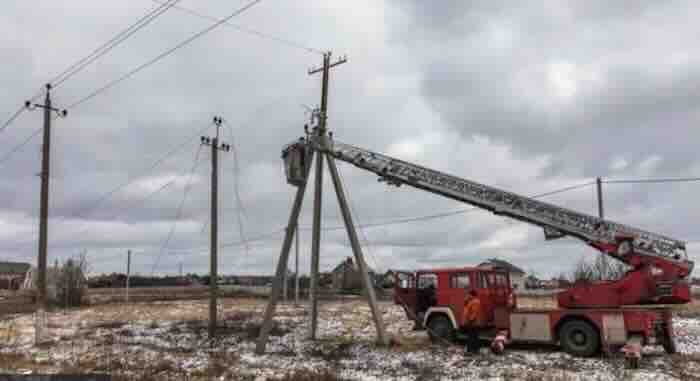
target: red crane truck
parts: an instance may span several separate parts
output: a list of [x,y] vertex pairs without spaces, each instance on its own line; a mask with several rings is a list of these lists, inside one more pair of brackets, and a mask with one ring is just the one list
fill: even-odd
[[547,240],[570,236],[629,266],[630,270],[619,280],[575,285],[557,295],[558,307],[550,309],[520,309],[510,284],[508,272],[474,267],[423,270],[411,273],[397,273],[395,302],[404,307],[409,318],[416,321],[417,327],[426,329],[433,340],[452,340],[464,325],[463,308],[466,293],[475,289],[484,311],[483,333],[501,332],[509,341],[559,344],[566,352],[579,356],[590,356],[601,350],[609,351],[623,347],[630,359],[637,363],[643,345],[661,344],[669,354],[675,351],[671,305],[687,303],[691,300],[688,278],[694,265],[687,257],[685,242],[572,210],[447,174],[331,139],[328,145],[320,143],[313,134],[285,146],[282,154],[289,183],[302,182],[309,150],[325,151],[336,158],[378,175],[381,182],[396,186],[407,185],[491,211],[498,214],[542,227]]

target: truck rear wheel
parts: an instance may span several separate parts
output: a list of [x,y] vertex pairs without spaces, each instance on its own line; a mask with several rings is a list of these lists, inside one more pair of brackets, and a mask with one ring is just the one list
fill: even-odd
[[563,324],[559,330],[559,340],[564,351],[574,356],[583,357],[590,357],[598,351],[600,344],[600,338],[596,329],[587,322],[580,320],[572,320]]
[[451,343],[454,338],[454,329],[450,320],[444,315],[438,315],[433,317],[429,320],[427,329],[430,338],[433,343],[440,344],[444,344]]

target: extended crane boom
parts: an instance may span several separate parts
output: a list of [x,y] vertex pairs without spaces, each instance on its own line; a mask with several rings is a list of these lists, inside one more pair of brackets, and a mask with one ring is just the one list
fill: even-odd
[[[634,269],[626,277],[636,271],[635,283],[653,279],[653,285],[643,285],[648,290],[621,300],[613,294],[630,285],[617,282],[610,282],[595,289],[599,292],[605,285],[611,294],[605,304],[670,303],[683,303],[689,300],[689,288],[685,280],[692,271],[694,263],[687,258],[685,242],[662,235],[596,217],[475,182],[457,177],[351,145],[332,140],[325,146],[312,135],[287,146],[283,152],[283,156],[287,162],[287,175],[290,183],[306,181],[293,175],[304,171],[295,171],[293,167],[304,168],[302,161],[309,149],[327,152],[337,159],[377,174],[380,180],[398,186],[404,184],[447,197],[542,227],[547,239],[554,239],[569,235],[582,240],[589,245],[629,265]],[[579,291],[575,296],[571,293],[565,298],[560,297],[560,302],[570,306],[591,306],[589,291]]]

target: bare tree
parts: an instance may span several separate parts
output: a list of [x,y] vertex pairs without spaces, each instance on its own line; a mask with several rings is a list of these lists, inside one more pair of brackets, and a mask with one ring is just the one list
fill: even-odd
[[86,286],[86,282],[85,275],[87,267],[87,262],[85,253],[81,253],[77,259],[70,258],[63,263],[57,270],[56,297],[56,303],[68,307],[75,307],[81,305]]

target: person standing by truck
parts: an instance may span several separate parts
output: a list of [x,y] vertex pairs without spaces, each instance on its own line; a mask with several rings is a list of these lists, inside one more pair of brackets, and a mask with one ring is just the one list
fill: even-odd
[[465,300],[464,311],[465,322],[464,329],[467,336],[467,344],[464,351],[465,355],[470,354],[478,354],[480,345],[478,333],[481,323],[482,310],[480,301],[475,290],[471,290],[468,294]]

